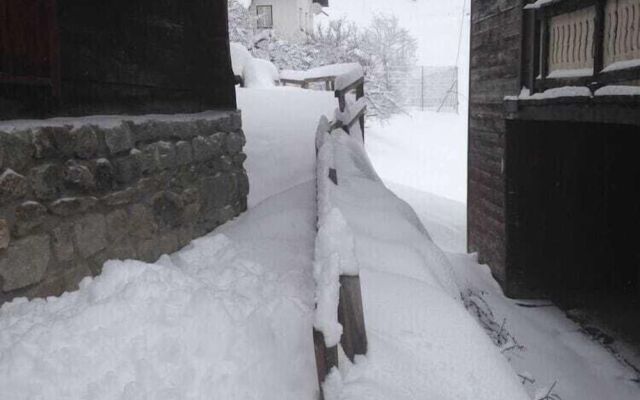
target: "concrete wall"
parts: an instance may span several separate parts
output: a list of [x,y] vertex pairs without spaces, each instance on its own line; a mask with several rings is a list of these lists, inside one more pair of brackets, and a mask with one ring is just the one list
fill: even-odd
[[154,262],[160,255],[172,252],[244,211],[250,184],[242,164],[246,157],[242,151],[245,142],[239,111],[220,111],[194,115],[126,118],[110,117],[37,121],[32,123],[0,124],[0,303],[17,296],[35,297],[53,295],[74,289],[83,277],[100,273],[104,260],[131,258]]
[[272,5],[273,15],[274,30],[279,37],[295,42],[304,40],[306,33],[313,33],[313,22],[314,18],[311,7],[313,0],[254,0],[252,5],[249,11],[252,16],[257,16],[257,11],[256,6],[261,5]]

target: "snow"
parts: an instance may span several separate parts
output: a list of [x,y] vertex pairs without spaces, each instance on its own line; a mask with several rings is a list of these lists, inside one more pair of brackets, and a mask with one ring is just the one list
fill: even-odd
[[80,117],[62,117],[47,119],[21,120],[12,120],[0,121],[0,130],[9,133],[47,126],[56,127],[67,126],[71,126],[76,129],[87,125],[93,125],[98,126],[104,129],[110,129],[121,126],[122,121],[131,121],[136,124],[140,124],[150,121],[169,121],[182,122],[200,120],[213,120],[221,118],[228,117],[228,113],[223,111],[205,111],[205,112],[189,114],[152,114],[136,116],[128,115],[100,115]]
[[[328,201],[332,209],[330,215],[344,218],[349,228],[349,234],[332,231],[334,239],[317,258],[339,253],[345,238],[352,234],[355,242],[355,260],[359,263],[366,326],[370,352],[351,366],[346,359],[341,360],[341,369],[330,377],[325,386],[325,396],[328,400],[341,399],[404,399],[427,398],[450,399],[527,399],[514,373],[462,306],[450,263],[432,240],[413,210],[384,186],[366,155],[358,131],[348,135],[339,129],[321,140],[323,153],[326,145],[334,157],[321,156],[321,162],[332,161],[337,173],[339,185],[330,187]],[[336,297],[336,269],[331,269],[332,277],[327,289],[320,287],[321,292],[333,289]],[[320,169],[319,180],[329,181],[324,169]],[[326,304],[335,307],[335,296]],[[327,200],[324,195],[319,197],[321,203]],[[318,299],[319,307],[326,308]]]
[[425,192],[432,193],[461,202],[466,204],[467,182],[467,135],[466,131],[467,121],[465,114],[439,113],[426,111],[393,117],[387,124],[370,119],[366,128],[366,145],[367,151],[376,170],[385,181],[415,188]]
[[595,91],[594,96],[598,97],[599,96],[640,96],[640,86],[633,86],[613,85],[605,86]]
[[249,88],[268,88],[275,87],[277,82],[280,80],[280,76],[277,67],[272,63],[266,60],[254,58],[251,58],[246,62],[243,73],[244,83],[244,87]]
[[251,60],[253,58],[251,54],[243,44],[233,42],[230,43],[230,47],[232,66],[233,71],[234,75],[239,76],[243,76],[245,67]]
[[245,166],[248,172],[250,184],[248,203],[251,207],[272,196],[295,186],[315,179],[315,131],[321,114],[331,115],[336,107],[336,100],[332,92],[314,91],[290,87],[279,87],[270,89],[250,89],[236,88],[238,108],[242,110],[243,129],[247,137],[247,143],[244,150],[248,157]]
[[557,70],[550,72],[547,76],[547,78],[563,78],[582,77],[593,76],[593,68],[584,68],[582,69],[573,69]]
[[359,72],[362,76],[362,67],[356,63],[346,63],[344,64],[334,64],[313,68],[306,71],[283,70],[282,73],[283,78],[285,77],[296,80],[313,79],[325,77],[334,77],[355,72]]
[[548,89],[542,92],[531,94],[527,88],[523,88],[519,96],[505,96],[505,100],[539,100],[560,98],[569,97],[593,97],[591,90],[587,87],[581,86],[565,86],[556,88]]
[[541,8],[552,3],[557,3],[562,0],[537,0],[535,3],[529,4],[524,7],[524,9],[536,9]]
[[364,73],[362,67],[358,64],[351,64],[348,69],[346,69],[339,74],[337,76],[335,83],[335,89],[339,91],[339,90],[343,90],[358,80],[364,77]]
[[311,330],[313,299],[311,255],[313,250],[315,209],[313,184],[307,183],[270,199],[214,233],[198,240],[170,257],[164,256],[155,265],[132,261],[109,261],[100,277],[83,280],[80,290],[60,297],[28,302],[22,298],[4,304],[0,310],[0,398],[10,400],[57,399],[239,399],[313,399],[317,390]]
[[603,72],[608,72],[621,70],[631,68],[640,67],[640,59],[634,59],[632,60],[628,60],[615,62],[607,66],[603,69]]

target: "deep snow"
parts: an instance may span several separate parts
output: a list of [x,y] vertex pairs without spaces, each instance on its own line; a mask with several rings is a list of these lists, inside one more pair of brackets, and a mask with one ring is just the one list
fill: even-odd
[[132,261],[109,261],[100,277],[84,280],[79,291],[44,300],[16,300],[0,308],[0,399],[5,400],[91,400],[279,399],[312,399],[317,390],[311,333],[313,300],[310,255],[313,251],[315,210],[313,184],[306,184],[277,195],[210,235],[199,239],[170,257],[164,256],[155,265]]

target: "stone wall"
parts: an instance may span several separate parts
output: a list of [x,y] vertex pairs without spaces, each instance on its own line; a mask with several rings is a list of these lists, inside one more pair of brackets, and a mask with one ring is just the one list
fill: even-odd
[[74,289],[83,277],[100,273],[104,260],[133,258],[151,262],[163,254],[172,252],[245,211],[249,184],[243,164],[247,156],[242,152],[245,141],[239,111],[174,116],[122,118],[113,117],[40,121],[36,123],[0,124],[0,303],[18,296],[37,297],[55,295]]

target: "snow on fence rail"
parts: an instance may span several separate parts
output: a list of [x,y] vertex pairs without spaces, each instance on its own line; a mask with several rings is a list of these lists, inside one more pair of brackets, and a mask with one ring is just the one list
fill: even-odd
[[[355,238],[334,198],[340,179],[337,157],[341,144],[334,140],[337,135],[349,133],[330,122],[323,116],[320,121],[316,137],[317,153],[317,184],[318,230],[315,249],[314,276],[316,283],[316,308],[313,334],[319,385],[322,393],[322,384],[333,368],[338,366],[338,345],[341,345],[346,356],[353,362],[356,355],[365,355],[367,351],[367,341],[360,283],[358,259],[355,254]],[[354,138],[361,139],[357,128],[352,131]]]
[[[299,86],[303,88],[308,88],[315,83],[324,83],[325,90],[334,91],[339,103],[339,108],[336,112],[335,121],[332,128],[342,128],[348,132],[354,125],[356,121],[360,121],[360,130],[364,139],[364,121],[366,110],[366,103],[364,89],[364,72],[361,65],[353,63],[351,64],[334,64],[316,68],[306,71],[299,71],[287,70],[281,71],[280,78],[283,85],[291,84]],[[355,92],[355,102],[350,101],[349,96],[350,92]]]

